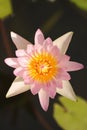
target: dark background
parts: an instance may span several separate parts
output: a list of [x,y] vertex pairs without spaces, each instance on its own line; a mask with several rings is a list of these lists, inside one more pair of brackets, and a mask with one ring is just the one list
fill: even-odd
[[58,94],[54,100],[50,100],[50,104],[49,108],[47,112],[44,112],[40,106],[39,101],[37,96],[33,96],[29,91],[11,98],[7,99],[5,97],[6,93],[8,90],[14,78],[15,78],[13,74],[13,69],[9,67],[4,63],[4,59],[7,57],[15,56],[14,52],[16,49],[10,38],[10,31],[13,31],[17,33],[33,43],[35,31],[39,28],[42,30],[46,37],[50,36],[53,40],[67,32],[72,31],[74,32],[74,34],[70,45],[67,52],[71,57],[71,61],[72,60],[82,63],[84,65],[84,69],[79,71],[70,73],[72,78],[71,81],[73,87],[77,95],[78,95],[86,99],[87,99],[87,12],[81,10],[67,0],[55,0],[55,2],[49,2],[45,0],[40,1],[40,0],[36,1],[24,0],[12,0],[13,14],[2,21],[1,19],[0,22],[0,130],[42,130],[61,130],[61,129],[55,121],[53,117],[53,105],[59,95]]

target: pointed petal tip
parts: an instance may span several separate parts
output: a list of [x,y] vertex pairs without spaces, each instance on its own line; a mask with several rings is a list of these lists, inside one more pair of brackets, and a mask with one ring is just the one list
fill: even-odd
[[9,59],[11,58],[8,58],[4,59],[5,64],[9,65]]
[[75,32],[71,31],[64,34],[65,35],[68,37],[66,38],[70,38],[71,39],[74,33]]
[[48,108],[47,106],[47,108],[43,108],[44,111],[47,112]]
[[44,109],[42,110],[46,112],[48,110],[48,106],[44,105],[41,105],[41,108]]
[[74,32],[72,31],[70,31],[66,33],[63,35],[73,36]]
[[4,59],[4,62],[7,63],[7,59],[8,58]]
[[37,32],[41,32],[41,29],[39,28],[38,27]]
[[71,32],[68,32],[68,34],[72,34],[73,36],[74,32],[73,31],[69,31]]
[[9,89],[7,93],[6,94],[6,98],[8,98],[18,95],[14,93],[16,92],[13,92]]
[[12,97],[7,91],[6,98],[8,98]]
[[29,85],[25,85],[23,79],[19,77],[16,77],[13,82],[6,95],[6,98],[12,97],[27,91],[31,88],[30,87]]
[[84,65],[82,64],[80,64],[81,66],[80,65],[81,69],[84,69]]
[[73,95],[70,99],[73,101],[77,102],[78,101],[76,95]]
[[14,92],[13,92],[9,89],[7,93],[6,94],[6,98],[9,98],[15,96]]
[[36,34],[39,35],[43,35],[43,33],[41,29],[39,27],[36,31]]
[[11,37],[16,38],[17,34],[16,36],[16,32],[15,34],[12,30],[10,33]]
[[66,33],[68,37],[72,38],[72,37],[74,33],[75,32],[71,31],[67,33]]
[[65,54],[67,50],[73,35],[73,31],[69,31],[71,32],[68,32],[64,34],[55,40],[53,42],[54,46],[55,45],[60,49],[61,53]]
[[57,93],[59,93],[59,94],[72,100],[73,101],[77,101],[77,98],[75,93],[69,81],[63,81],[63,89],[61,89],[57,88]]
[[38,28],[39,29],[37,29],[35,34],[37,35],[35,36],[39,35],[43,35],[42,31],[40,31],[42,30]]
[[77,71],[83,69],[84,69],[84,65],[80,63],[77,63],[78,67],[77,65]]

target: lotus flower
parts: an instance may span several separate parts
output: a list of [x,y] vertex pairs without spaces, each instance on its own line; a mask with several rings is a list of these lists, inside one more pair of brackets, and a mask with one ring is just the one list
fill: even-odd
[[16,77],[11,86],[9,90],[6,95],[7,98],[24,92],[28,90],[30,90],[33,95],[39,94],[38,95],[41,106],[45,112],[46,111],[47,111],[49,104],[49,98],[53,98],[52,99],[55,97],[56,93],[58,93],[72,100],[76,101],[76,97],[74,92],[69,81],[71,77],[70,76],[68,72],[71,71],[79,70],[83,68],[83,65],[79,63],[71,61],[70,60],[70,56],[66,55],[65,54],[71,40],[73,33],[74,32],[69,32],[65,34],[59,38],[54,41],[49,37],[45,39],[43,34],[40,29],[38,29],[35,34],[35,38],[34,40],[35,44],[34,45],[29,42],[17,34],[13,32],[11,32],[11,37],[13,41],[17,48],[16,53],[15,51],[16,57],[14,58],[6,58],[5,61],[6,64],[14,68],[15,68],[13,73]]

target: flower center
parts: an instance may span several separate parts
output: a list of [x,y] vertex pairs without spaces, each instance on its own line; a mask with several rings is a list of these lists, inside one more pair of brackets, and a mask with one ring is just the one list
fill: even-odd
[[53,79],[55,76],[58,70],[58,66],[56,58],[54,57],[50,54],[46,52],[42,52],[44,53],[38,53],[32,56],[29,61],[28,65],[28,69],[29,77],[30,75],[33,79],[43,83],[49,82],[48,81]]

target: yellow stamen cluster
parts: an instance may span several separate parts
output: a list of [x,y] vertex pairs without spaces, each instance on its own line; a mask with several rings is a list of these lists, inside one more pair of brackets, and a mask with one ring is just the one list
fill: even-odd
[[29,61],[28,64],[28,72],[29,74],[33,79],[43,83],[45,83],[50,80],[52,80],[54,76],[55,76],[57,71],[58,71],[58,67],[56,58],[54,57],[50,54],[46,52],[41,52],[43,53],[38,53],[32,56]]

